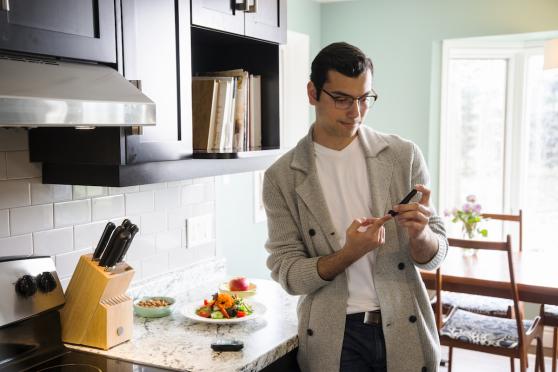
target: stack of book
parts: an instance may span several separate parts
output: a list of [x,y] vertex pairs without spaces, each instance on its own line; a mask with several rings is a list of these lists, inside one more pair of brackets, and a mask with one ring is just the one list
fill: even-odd
[[193,76],[192,81],[192,107],[193,129],[193,150],[200,152],[237,152],[261,149],[261,79],[259,75],[252,75],[241,69],[206,73],[202,76]]

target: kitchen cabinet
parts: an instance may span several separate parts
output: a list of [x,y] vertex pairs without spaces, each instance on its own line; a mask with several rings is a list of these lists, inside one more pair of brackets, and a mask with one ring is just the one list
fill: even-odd
[[192,25],[246,36],[262,40],[280,43],[286,42],[286,0],[192,0]]
[[116,55],[115,18],[115,0],[85,0],[81,1],[69,0],[3,0],[0,4],[0,49],[11,51],[85,60],[114,64],[118,61]]
[[[126,186],[249,171],[266,168],[280,155],[279,100],[279,43],[214,30],[191,23],[190,11],[197,9],[189,0],[161,0],[156,2],[145,0],[120,0],[121,17],[117,17],[116,28],[119,71],[129,80],[136,81],[143,92],[157,104],[156,127],[128,128],[109,127],[84,130],[73,128],[36,128],[29,131],[31,161],[42,162],[43,183],[115,186]],[[191,84],[192,76],[210,71],[227,70],[241,68],[261,77],[262,139],[262,151],[213,154],[194,154],[192,150],[192,114]],[[273,11],[260,13],[261,19],[273,18]],[[284,21],[281,25],[282,32],[287,32]],[[254,27],[251,32],[260,32]]]
[[80,165],[82,170],[89,166],[118,166],[156,161],[185,159],[191,155],[191,94],[189,5],[188,0],[162,0],[155,2],[147,0],[121,0],[121,19],[118,23],[121,34],[122,57],[119,63],[119,69],[128,80],[137,82],[138,87],[156,104],[156,125],[151,127],[137,128],[96,128],[92,130],[82,130],[71,128],[38,128],[30,130],[30,150],[31,160],[51,164],[52,168],[59,164]]
[[[157,117],[155,127],[143,127],[141,135],[126,135],[126,163],[140,163],[154,161],[184,159],[192,153],[191,110],[191,90],[189,9],[187,1],[163,0],[154,1],[148,0],[122,0],[123,73],[126,79],[140,82],[141,90],[156,103]],[[175,11],[175,2],[178,6]]]

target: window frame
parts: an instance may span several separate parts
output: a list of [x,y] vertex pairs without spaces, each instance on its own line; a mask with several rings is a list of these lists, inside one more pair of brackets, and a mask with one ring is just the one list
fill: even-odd
[[527,119],[526,101],[527,63],[529,58],[534,55],[543,54],[543,41],[487,41],[477,40],[445,40],[442,44],[442,65],[441,73],[439,165],[438,194],[438,205],[441,210],[450,209],[455,206],[452,198],[453,194],[445,191],[453,189],[456,181],[448,178],[451,162],[448,156],[456,137],[452,133],[449,123],[448,113],[450,61],[454,59],[504,59],[507,65],[505,114],[504,129],[504,159],[502,211],[485,211],[492,213],[503,213],[516,212],[522,204],[522,192],[526,186],[526,171],[528,160],[529,125]]

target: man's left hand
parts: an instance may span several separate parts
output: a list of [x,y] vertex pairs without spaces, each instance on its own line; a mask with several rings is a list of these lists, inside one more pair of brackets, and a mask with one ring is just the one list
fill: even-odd
[[421,199],[417,202],[406,204],[399,204],[393,207],[394,211],[399,212],[395,219],[399,225],[407,229],[410,240],[422,240],[427,238],[428,230],[429,230],[428,225],[429,219],[433,212],[429,202],[431,191],[423,185],[419,184],[415,185],[416,190],[421,193]]

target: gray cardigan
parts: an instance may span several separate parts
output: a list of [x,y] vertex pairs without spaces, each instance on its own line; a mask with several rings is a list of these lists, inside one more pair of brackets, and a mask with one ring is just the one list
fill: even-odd
[[[324,280],[318,275],[317,262],[320,256],[328,255],[340,248],[321,188],[315,166],[311,128],[309,134],[271,166],[265,173],[263,195],[268,220],[267,263],[272,277],[291,295],[300,295],[297,311],[299,322],[298,329],[299,349],[298,360],[302,371],[321,372],[338,371],[344,330],[348,291],[346,274],[342,273],[331,281]],[[373,275],[376,290],[380,302],[387,354],[387,366],[389,372],[437,371],[440,359],[440,347],[432,309],[418,269],[432,270],[439,266],[447,253],[447,242],[442,220],[434,214],[428,223],[438,238],[439,248],[434,258],[426,264],[419,264],[410,256],[408,237],[405,230],[398,227],[393,219],[386,223],[386,243],[378,249]],[[358,138],[363,147],[367,165],[374,217],[383,216],[409,192],[416,183],[428,184],[429,176],[423,156],[416,145],[397,136],[382,134],[364,126],[359,129]]]

